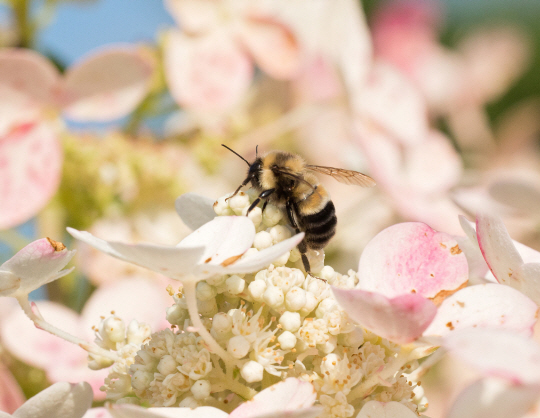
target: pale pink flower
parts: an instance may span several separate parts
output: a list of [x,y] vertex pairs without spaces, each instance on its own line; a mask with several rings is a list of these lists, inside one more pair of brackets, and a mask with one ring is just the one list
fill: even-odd
[[[396,401],[384,403],[385,402],[369,401],[362,408],[356,418],[417,418],[418,415],[402,404]],[[427,418],[423,415],[420,416]]]
[[176,418],[284,418],[315,418],[322,412],[321,408],[312,406],[316,399],[316,393],[311,383],[294,378],[290,378],[269,387],[256,395],[250,400],[240,405],[229,414],[214,407],[201,407],[193,409],[172,407],[166,408],[150,408],[146,409],[138,406],[128,405],[111,405],[106,412],[102,409],[103,415],[89,411],[84,418],[130,418],[134,417],[147,418],[159,418],[163,417]]
[[67,382],[61,382],[55,384],[44,390],[28,400],[12,414],[4,412],[0,412],[0,418],[81,418],[91,406],[92,402],[92,392],[90,386],[85,382],[76,384],[72,384]]
[[[506,286],[488,284],[468,287],[458,290],[468,282],[468,270],[466,258],[455,239],[449,235],[435,231],[422,223],[403,223],[388,228],[375,237],[366,247],[361,257],[359,268],[360,281],[356,289],[349,290],[333,288],[335,297],[348,313],[351,318],[376,334],[402,344],[410,343],[421,337],[442,337],[455,330],[474,327],[498,327],[528,336],[532,335],[532,329],[536,321],[537,307],[535,303],[522,294]],[[432,300],[441,305],[438,310]]]
[[35,51],[5,48],[0,51],[0,193],[3,197],[0,213],[0,229],[13,227],[31,218],[48,202],[57,189],[61,175],[62,151],[58,138],[59,128],[55,115],[61,112],[69,119],[79,121],[105,121],[121,117],[132,111],[148,91],[154,66],[141,52],[125,46],[115,46],[92,54],[69,68],[63,76],[50,61]]
[[300,61],[300,49],[296,38],[292,30],[270,13],[255,2],[246,2],[242,0],[168,0],[166,4],[169,11],[178,22],[183,31],[171,30],[167,35],[165,46],[165,72],[172,95],[178,103],[192,110],[222,112],[227,110],[239,101],[246,92],[251,82],[254,63],[273,78],[288,79],[297,72]]
[[534,341],[522,336],[500,330],[490,329],[469,329],[450,334],[445,339],[444,346],[451,354],[464,362],[469,366],[481,372],[485,377],[475,382],[461,392],[450,409],[447,418],[504,418],[508,417],[517,418],[524,416],[540,400],[540,346]]
[[43,238],[29,244],[0,266],[0,296],[8,296],[18,298],[26,298],[30,292],[69,273],[72,269],[62,270],[72,258],[75,252],[67,250],[63,244],[52,240],[48,238]]
[[[153,331],[158,331],[170,325],[166,320],[165,312],[172,300],[159,284],[140,278],[131,277],[97,289],[87,301],[80,315],[60,304],[45,301],[35,303],[41,315],[51,324],[69,333],[90,341],[96,337],[92,327],[98,325],[102,317],[109,316],[112,311],[127,324],[133,319],[149,325]],[[92,388],[96,399],[105,399],[105,393],[99,390],[109,370],[91,370],[88,366],[88,354],[72,343],[40,330],[28,319],[22,310],[18,308],[2,319],[0,333],[4,347],[25,363],[44,370],[52,383],[67,380],[87,381]]]

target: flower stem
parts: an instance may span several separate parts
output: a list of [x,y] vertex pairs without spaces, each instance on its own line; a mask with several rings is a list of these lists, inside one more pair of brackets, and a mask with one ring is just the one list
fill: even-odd
[[113,361],[118,360],[118,356],[112,352],[104,349],[72,335],[64,331],[59,329],[45,321],[41,316],[36,314],[32,308],[27,295],[17,297],[18,302],[25,313],[38,328],[67,341],[79,346],[89,353],[98,356],[107,358]]
[[375,386],[394,376],[410,360],[409,356],[412,350],[410,347],[402,347],[401,350],[395,358],[385,365],[384,369],[378,373],[373,374],[367,379],[354,388],[347,397],[348,403],[353,403],[354,400],[364,398],[370,394]]
[[33,34],[33,26],[30,21],[29,16],[29,0],[11,0],[13,12],[19,37],[17,46],[23,48],[29,48],[32,46]]
[[192,279],[190,280],[186,280],[183,284],[183,290],[185,297],[191,322],[199,334],[204,340],[211,352],[217,354],[225,363],[227,371],[228,370],[233,368],[236,360],[226,351],[221,347],[204,326],[200,318],[197,306],[196,291],[196,281]]

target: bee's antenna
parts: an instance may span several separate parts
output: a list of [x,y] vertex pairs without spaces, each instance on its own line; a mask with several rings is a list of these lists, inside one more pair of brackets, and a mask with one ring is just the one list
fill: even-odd
[[256,147],[256,158],[258,158],[258,144]]
[[235,154],[243,160],[249,165],[247,166],[251,166],[251,165],[246,159],[236,152],[224,144],[221,144],[221,145]]

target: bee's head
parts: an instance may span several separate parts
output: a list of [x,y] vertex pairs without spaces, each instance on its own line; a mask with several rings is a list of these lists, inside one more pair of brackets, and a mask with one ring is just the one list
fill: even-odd
[[256,159],[250,166],[248,170],[248,176],[250,179],[257,178],[260,174],[260,173],[262,166],[262,159],[260,158],[256,158]]

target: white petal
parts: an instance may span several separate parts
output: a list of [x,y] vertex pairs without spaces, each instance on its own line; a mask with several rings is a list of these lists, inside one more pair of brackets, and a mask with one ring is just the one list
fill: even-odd
[[195,230],[216,217],[216,215],[213,209],[214,199],[209,198],[193,193],[186,193],[177,198],[175,202],[175,207],[178,214],[184,223],[186,225],[193,230]]
[[523,265],[519,268],[516,276],[519,281],[520,279],[520,285],[519,290],[532,299],[535,303],[540,304],[540,263],[528,263]]
[[515,273],[523,263],[522,259],[512,241],[501,219],[484,214],[477,214],[477,233],[479,246],[490,269],[499,282],[519,289],[521,284],[516,281]]
[[68,232],[76,238],[92,246],[97,249],[117,258],[152,270],[168,276],[175,279],[180,279],[192,273],[193,272],[205,249],[201,246],[195,247],[178,247],[162,246],[150,244],[127,244],[115,242],[110,242],[100,239],[85,231],[79,231],[72,228],[67,228]]
[[153,64],[142,52],[126,45],[112,47],[93,53],[66,71],[64,84],[67,106],[64,110],[68,118],[79,121],[106,121],[115,119],[125,116],[133,110],[148,92],[153,72]]
[[8,271],[0,271],[0,296],[7,296],[15,292],[20,287],[21,279],[16,276],[12,273]]
[[243,216],[221,216],[215,218],[202,226],[182,240],[178,245],[178,248],[201,246],[205,247],[204,252],[200,258],[201,268],[216,266],[220,266],[231,262],[231,258],[238,257],[244,254],[252,245],[255,235],[255,228],[252,221],[248,218]]
[[511,332],[485,328],[481,328],[456,331],[447,335],[444,341],[444,346],[449,352],[484,374],[490,376],[503,378],[515,384],[540,384],[540,345],[535,341]]
[[451,408],[447,418],[518,418],[524,415],[538,400],[540,393],[540,388],[536,385],[531,385],[515,386],[501,379],[488,378],[477,381],[466,388],[460,393]]
[[81,418],[91,406],[92,402],[92,388],[85,382],[75,384],[71,384],[67,382],[61,382],[53,385],[39,393],[30,399],[13,414],[13,418]]
[[538,306],[529,298],[518,291],[508,286],[497,284],[482,284],[462,289],[444,300],[439,308],[433,321],[424,333],[425,336],[432,335],[443,336],[455,330],[474,327],[490,327],[509,330],[527,336],[531,336],[537,319]]
[[[20,279],[20,286],[17,292],[21,294],[26,293],[27,294],[54,279],[60,277],[61,271],[71,259],[76,251],[68,251],[64,245],[47,238],[43,238],[29,244],[18,252],[10,259],[0,266],[0,270],[10,272],[15,276]],[[12,278],[8,278],[7,284],[11,283]]]
[[[289,378],[264,390],[256,395],[253,399],[242,404],[238,407],[230,414],[229,418],[254,418],[268,416],[278,417],[285,413],[290,417],[289,413],[298,410],[311,407],[316,399],[316,393],[311,383],[294,378]],[[320,413],[320,411],[315,412]]]
[[216,273],[228,274],[239,273],[251,273],[266,267],[278,258],[298,245],[304,237],[304,233],[300,233],[290,238],[256,253],[246,258],[239,259],[239,261],[227,266],[215,266],[212,271]]
[[390,402],[386,403],[374,401],[370,401],[365,404],[356,418],[418,418],[418,416],[403,404],[396,402]]
[[175,418],[224,418],[229,415],[225,412],[213,407],[202,407],[193,409],[172,407],[166,408],[149,408],[147,409],[139,406],[125,404],[121,405],[111,405],[109,408],[109,412],[113,418],[160,418],[164,417]]

